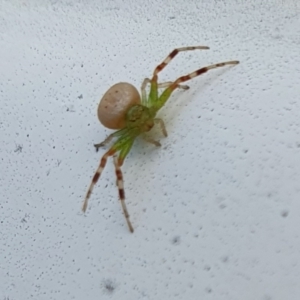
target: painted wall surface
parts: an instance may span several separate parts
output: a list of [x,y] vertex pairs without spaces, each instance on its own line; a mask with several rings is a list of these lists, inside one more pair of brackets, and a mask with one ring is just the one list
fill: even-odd
[[[177,0],[171,1],[71,0],[1,0],[0,5],[0,129],[1,133],[0,162],[0,300],[139,299],[294,300],[300,299],[300,63],[300,1],[221,1]],[[158,116],[164,119],[169,135],[165,139],[157,128],[150,134],[163,144],[159,149],[139,138],[122,166],[125,182],[126,201],[135,232],[129,233],[119,202],[113,163],[110,159],[92,194],[86,215],[81,212],[81,206],[88,186],[105,150],[95,151],[93,144],[101,142],[111,131],[100,125],[96,114],[99,100],[109,87],[120,81],[129,81],[139,89],[144,77],[151,77],[154,69],[175,47],[209,45],[210,49],[179,54],[159,76],[160,82],[169,81],[209,64],[230,60],[240,60],[240,65],[214,70],[190,81],[188,91],[176,91]]]

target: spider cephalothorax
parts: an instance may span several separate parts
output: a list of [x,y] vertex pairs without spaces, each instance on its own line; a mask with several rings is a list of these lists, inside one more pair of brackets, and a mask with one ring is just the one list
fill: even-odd
[[130,107],[126,114],[126,127],[129,128],[138,128],[142,132],[141,133],[150,131],[154,125],[154,120],[153,115],[148,107],[141,105],[135,105],[131,107]]
[[[118,83],[113,86],[105,93],[100,102],[98,108],[98,117],[100,121],[106,128],[118,130],[110,135],[101,143],[93,145],[98,149],[111,141],[115,138],[116,140],[109,149],[102,157],[98,168],[88,189],[83,205],[82,210],[86,211],[88,200],[92,192],[94,186],[98,180],[105,166],[109,156],[113,156],[119,194],[123,210],[130,232],[134,232],[125,203],[125,196],[122,171],[121,167],[135,140],[139,136],[151,130],[155,124],[159,125],[165,137],[167,134],[163,120],[156,117],[157,112],[162,108],[169,98],[174,90],[178,88],[187,89],[190,87],[180,84],[189,80],[210,70],[228,65],[236,65],[240,61],[229,61],[215,64],[201,68],[187,75],[182,76],[174,81],[158,83],[158,74],[179,52],[200,49],[205,50],[210,48],[203,46],[196,46],[194,47],[186,47],[174,49],[166,58],[163,62],[156,67],[154,71],[151,79],[145,78],[141,87],[141,97],[137,90],[133,85],[124,82]],[[144,136],[145,140],[159,147],[161,142],[155,140],[148,136]],[[146,85],[150,83],[150,91],[148,97],[146,93]],[[159,96],[158,89],[165,88]]]

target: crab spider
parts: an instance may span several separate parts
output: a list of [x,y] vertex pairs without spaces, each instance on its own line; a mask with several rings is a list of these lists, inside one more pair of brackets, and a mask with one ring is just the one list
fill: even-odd
[[[179,88],[186,89],[190,87],[180,84],[205,73],[210,70],[228,65],[235,65],[240,62],[236,60],[218,63],[201,68],[189,74],[180,77],[174,81],[158,83],[158,75],[179,52],[195,50],[197,49],[204,50],[209,49],[209,47],[203,46],[194,46],[174,49],[155,69],[151,79],[145,78],[141,86],[141,96],[135,87],[131,84],[122,82],[114,85],[105,93],[100,102],[98,108],[98,118],[103,125],[108,128],[117,130],[106,138],[102,143],[95,144],[96,150],[116,139],[109,149],[102,157],[99,165],[93,177],[87,192],[82,208],[83,212],[85,212],[94,186],[97,182],[106,164],[108,158],[113,155],[113,162],[114,162],[120,201],[130,232],[134,231],[125,202],[124,182],[121,167],[135,140],[139,136],[151,130],[155,124],[159,125],[165,137],[167,133],[163,120],[156,117],[157,112],[163,107],[171,95],[173,91]],[[145,139],[156,146],[160,146],[159,142],[147,136]],[[150,83],[150,91],[148,97],[146,93],[146,87]],[[165,88],[159,96],[158,89]]]

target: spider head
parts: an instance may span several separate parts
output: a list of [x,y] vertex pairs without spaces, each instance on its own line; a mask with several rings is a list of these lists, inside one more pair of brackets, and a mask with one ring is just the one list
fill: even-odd
[[152,117],[148,107],[141,105],[134,105],[127,111],[126,116],[126,126],[129,128],[135,128],[133,127],[139,128],[141,132],[146,132],[151,130],[154,125],[153,115]]

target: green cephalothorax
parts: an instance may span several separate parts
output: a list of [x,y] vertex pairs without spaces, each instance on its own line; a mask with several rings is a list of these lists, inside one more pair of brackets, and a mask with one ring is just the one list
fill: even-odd
[[[205,73],[210,70],[228,65],[236,65],[240,61],[229,61],[215,64],[201,68],[189,74],[180,77],[173,81],[158,83],[158,75],[179,52],[195,50],[197,49],[206,50],[210,47],[202,46],[193,46],[174,49],[165,59],[162,63],[157,66],[154,71],[151,79],[145,78],[141,87],[141,96],[136,88],[132,85],[125,82],[121,82],[114,85],[105,93],[100,102],[98,108],[98,117],[101,123],[106,127],[110,129],[117,129],[117,131],[109,135],[103,142],[94,145],[97,149],[107,144],[115,139],[108,151],[102,157],[99,166],[95,173],[87,192],[82,209],[85,212],[87,208],[88,200],[92,192],[94,186],[97,182],[106,164],[108,157],[113,156],[118,189],[122,207],[130,232],[134,231],[133,227],[130,221],[128,212],[125,203],[125,197],[123,177],[121,167],[135,140],[138,136],[142,135],[146,141],[151,143],[156,146],[161,146],[160,142],[146,135],[155,125],[159,125],[164,137],[168,135],[163,120],[156,117],[157,112],[164,106],[170,97],[174,90],[179,88],[185,90],[190,87],[180,84]],[[150,83],[150,90],[147,96],[146,88]],[[164,89],[159,97],[158,89]]]
[[150,131],[154,125],[154,117],[150,112],[149,108],[145,106],[141,105],[134,105],[127,111],[126,116],[126,127],[129,128],[139,128],[141,133]]

